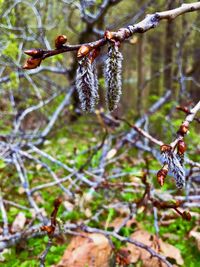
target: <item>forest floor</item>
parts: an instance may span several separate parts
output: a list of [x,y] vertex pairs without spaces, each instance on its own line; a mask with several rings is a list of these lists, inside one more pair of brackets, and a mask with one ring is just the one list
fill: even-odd
[[[67,222],[74,223],[85,223],[89,226],[105,230],[116,230],[128,216],[127,223],[120,229],[119,234],[126,237],[131,237],[148,245],[157,251],[163,253],[174,266],[199,266],[200,260],[199,208],[189,208],[192,216],[190,221],[185,220],[171,209],[165,210],[157,210],[157,222],[155,222],[154,208],[147,202],[137,206],[137,209],[133,212],[133,216],[129,216],[129,210],[127,210],[127,205],[115,206],[114,204],[123,204],[138,203],[144,194],[144,186],[142,180],[143,172],[148,169],[147,181],[155,185],[154,191],[166,201],[175,201],[173,196],[184,196],[184,192],[177,191],[169,178],[161,189],[156,181],[155,171],[159,169],[159,163],[149,154],[139,152],[135,149],[129,149],[127,153],[125,148],[117,152],[111,149],[107,156],[110,162],[105,169],[104,176],[114,176],[108,181],[112,184],[100,187],[91,192],[87,185],[77,188],[74,201],[70,201],[57,186],[42,189],[34,193],[34,198],[39,207],[44,210],[44,214],[50,217],[53,207],[53,202],[57,197],[62,196],[63,201],[58,212],[57,218],[62,225]],[[63,126],[52,132],[49,140],[45,141],[42,147],[44,151],[64,163],[77,168],[88,165],[93,170],[99,166],[101,154],[98,150],[88,162],[91,153],[90,149],[99,143],[104,134],[95,117],[91,117],[87,120],[81,116],[74,122],[69,122],[64,119],[60,122]],[[7,267],[31,267],[39,266],[38,256],[45,250],[48,240],[48,235],[21,241],[15,246],[4,250],[0,257],[0,265]],[[94,255],[101,254],[108,266],[144,266],[145,261],[147,266],[160,266],[159,262],[155,263],[148,253],[141,249],[136,250],[114,238],[111,238],[115,248],[112,254],[110,245],[95,247]],[[62,258],[65,251],[64,259],[74,257],[79,261],[82,254],[75,249],[82,248],[86,262],[91,253],[91,244],[87,244],[87,238],[83,238],[81,231],[79,236],[67,235],[63,234],[53,239],[53,244],[46,258],[46,266],[56,265]],[[23,189],[19,184],[16,171],[0,162],[0,170],[1,186],[7,199],[23,206],[27,205]],[[16,207],[10,205],[8,212],[9,227],[14,231],[30,224],[33,216],[33,211],[29,209],[21,211]],[[52,180],[41,164],[29,163],[27,168],[29,181],[32,187]],[[66,174],[63,169],[55,164],[50,166],[59,178]],[[121,125],[114,130],[110,127],[110,134],[114,134],[127,130],[126,126]],[[129,251],[129,255],[122,256],[123,251]],[[62,184],[68,186],[68,181]],[[114,263],[109,262],[114,257]],[[158,119],[155,114],[154,122]],[[100,266],[97,259],[96,266]],[[121,155],[118,159],[115,154]],[[176,121],[177,126],[180,121]]]

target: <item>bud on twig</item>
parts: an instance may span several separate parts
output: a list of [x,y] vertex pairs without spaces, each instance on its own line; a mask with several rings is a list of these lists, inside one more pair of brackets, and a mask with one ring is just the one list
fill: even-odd
[[191,212],[185,211],[182,213],[182,218],[188,221],[190,221],[192,217],[190,213]]
[[40,66],[42,59],[43,58],[31,58],[27,59],[27,60],[23,66],[23,69],[33,69],[38,67],[39,66]]
[[184,154],[186,150],[186,145],[184,141],[183,140],[179,140],[177,144],[178,153],[180,154]]
[[60,35],[56,37],[55,42],[55,46],[57,49],[62,48],[62,47],[67,41],[67,37],[64,35]]
[[77,57],[80,58],[85,56],[88,55],[89,51],[90,53],[91,48],[89,46],[83,45],[79,48],[79,49],[77,53]]
[[183,166],[184,162],[184,154],[186,150],[186,145],[184,141],[183,140],[179,140],[177,144],[177,157],[179,160],[181,165]]
[[34,58],[38,58],[42,57],[44,53],[43,50],[39,49],[31,49],[29,50],[25,50],[24,53]]
[[104,72],[106,85],[107,91],[107,95],[106,95],[108,107],[110,111],[112,111],[117,108],[117,106],[120,100],[120,97],[122,93],[122,63],[123,57],[121,53],[120,51],[119,53],[118,45],[116,44],[111,44],[108,50],[108,57],[106,61],[105,66]]
[[168,169],[169,169],[167,164],[165,165],[158,171],[157,175],[157,179],[158,183],[162,186],[164,185],[164,181],[167,175],[168,171]]
[[106,30],[104,34],[104,37],[110,41],[114,41],[113,36],[114,38],[113,32],[111,32],[108,30]]
[[187,135],[187,133],[189,129],[188,125],[184,124],[182,124],[179,129],[178,131],[179,135],[180,133],[183,137],[186,133]]
[[96,48],[94,49],[93,49],[89,55],[89,58],[91,62],[92,64],[94,60],[99,56],[100,52],[100,48]]
[[165,144],[160,147],[161,152],[168,152],[172,150],[172,147],[169,145]]
[[190,114],[190,111],[188,107],[182,106],[177,106],[176,109],[180,110],[186,113],[186,114]]

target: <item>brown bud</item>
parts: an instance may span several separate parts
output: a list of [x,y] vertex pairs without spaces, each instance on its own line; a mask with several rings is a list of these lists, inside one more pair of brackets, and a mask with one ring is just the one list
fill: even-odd
[[55,231],[55,227],[51,225],[47,226],[48,225],[45,225],[40,227],[41,231],[46,231],[48,235],[50,235]]
[[59,207],[62,202],[62,198],[61,197],[57,197],[59,198],[55,199],[54,203],[54,207],[57,208]]
[[182,135],[183,136],[187,133],[189,128],[188,125],[184,124],[182,124],[179,129],[178,133]]
[[180,200],[176,200],[175,203],[176,207],[180,207],[180,205],[184,202]]
[[190,213],[191,212],[185,211],[182,213],[182,218],[185,220],[190,221],[192,217]]
[[64,35],[60,35],[56,37],[55,42],[55,47],[58,49],[62,47],[67,41],[67,37]]
[[40,49],[32,49],[28,50],[25,50],[24,53],[35,58],[38,57],[42,57],[44,52]]
[[164,181],[167,175],[168,171],[168,165],[164,165],[158,172],[157,175],[157,179],[158,183],[162,186],[164,185]]
[[172,147],[169,145],[164,144],[164,146],[163,144],[160,148],[161,152],[167,152],[172,150]]
[[41,58],[29,58],[25,63],[23,66],[23,69],[33,69],[38,67],[38,65],[39,67],[42,60]]
[[178,153],[182,155],[183,154],[185,153],[186,149],[186,145],[184,141],[183,140],[179,140],[177,145]]
[[79,49],[77,53],[77,57],[80,58],[85,56],[90,52],[91,48],[91,47],[84,45],[82,45]]
[[89,58],[91,62],[92,63],[95,59],[96,58],[99,56],[100,52],[100,48],[96,48],[92,50],[89,56]]
[[191,113],[190,112],[189,108],[184,106],[177,106],[176,109],[180,110],[186,113],[187,114]]
[[113,32],[111,32],[108,30],[106,30],[104,34],[104,37],[109,40],[112,41],[113,41],[113,36],[114,38]]

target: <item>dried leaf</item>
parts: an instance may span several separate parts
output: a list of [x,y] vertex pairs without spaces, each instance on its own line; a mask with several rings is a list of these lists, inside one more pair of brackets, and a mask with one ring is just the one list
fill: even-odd
[[116,155],[117,151],[117,150],[113,148],[112,150],[111,148],[110,152],[109,150],[106,156],[106,159],[109,159],[107,160],[111,159]]
[[[134,233],[131,236],[132,239],[139,241],[144,244],[145,244],[155,250],[159,253],[165,256],[166,257],[171,258],[175,260],[177,264],[182,266],[184,263],[179,250],[175,247],[169,244],[164,242],[163,242],[160,238],[159,243],[161,250],[160,252],[158,252],[158,248],[154,239],[152,235],[149,233],[143,230],[139,230]],[[166,267],[166,264],[162,263],[162,265],[156,257],[152,258],[150,254],[150,253],[143,249],[131,244],[128,244],[126,248],[127,250],[131,252],[129,258],[130,256],[131,263],[136,263],[139,259],[143,261],[143,267],[158,267],[163,266],[161,267]],[[174,265],[172,266],[176,266],[178,265]]]
[[17,232],[21,231],[24,227],[26,220],[25,214],[23,212],[19,212],[19,213],[16,217],[12,225],[11,230],[13,233],[16,232]]
[[200,232],[197,232],[196,229],[195,229],[191,231],[189,235],[189,236],[194,238],[196,242],[198,250],[200,251]]
[[73,237],[67,249],[64,254],[62,259],[58,265],[55,266],[58,267],[70,267],[68,266],[79,267],[91,266],[100,267],[108,267],[110,266],[109,262],[112,250],[108,240],[104,235],[93,233],[95,234],[87,234],[83,233],[84,237],[80,236]]
[[67,201],[65,201],[64,200],[63,205],[68,212],[69,212],[73,211],[74,207],[74,206],[71,202]]

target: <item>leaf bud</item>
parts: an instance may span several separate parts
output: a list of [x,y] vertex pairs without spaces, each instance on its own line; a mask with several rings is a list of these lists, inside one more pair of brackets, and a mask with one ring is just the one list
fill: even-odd
[[40,49],[32,49],[28,50],[25,50],[24,53],[32,57],[36,58],[37,56],[37,58],[42,57],[44,52]]
[[168,171],[168,165],[167,164],[165,165],[158,171],[157,175],[157,179],[158,183],[162,186],[164,185],[164,181],[167,175]]
[[178,153],[182,155],[183,154],[185,153],[186,149],[186,145],[184,141],[183,140],[179,140],[177,145]]
[[185,211],[182,213],[182,218],[185,220],[190,221],[192,217],[190,213],[191,212]]
[[55,199],[54,203],[54,207],[57,208],[59,207],[62,202],[62,198],[61,197],[57,197],[59,198]]
[[56,37],[55,42],[55,46],[57,49],[62,48],[62,47],[67,41],[67,37],[64,35],[60,35]]
[[179,129],[178,133],[182,135],[183,137],[186,133],[187,134],[189,128],[188,125],[184,124],[182,124]]
[[164,146],[163,144],[160,148],[161,152],[168,152],[172,150],[172,147],[169,145],[164,144]]
[[104,34],[104,37],[109,40],[112,41],[113,41],[113,36],[114,38],[113,32],[111,32],[108,30],[106,30]]
[[38,67],[38,65],[39,67],[42,60],[41,58],[31,58],[27,59],[27,60],[23,66],[23,69],[33,69]]
[[91,49],[92,48],[86,45],[82,45],[79,49],[77,53],[77,57],[80,58],[86,56],[90,51]]
[[96,48],[92,50],[89,56],[89,58],[91,62],[92,64],[94,60],[99,56],[100,52],[100,48]]

